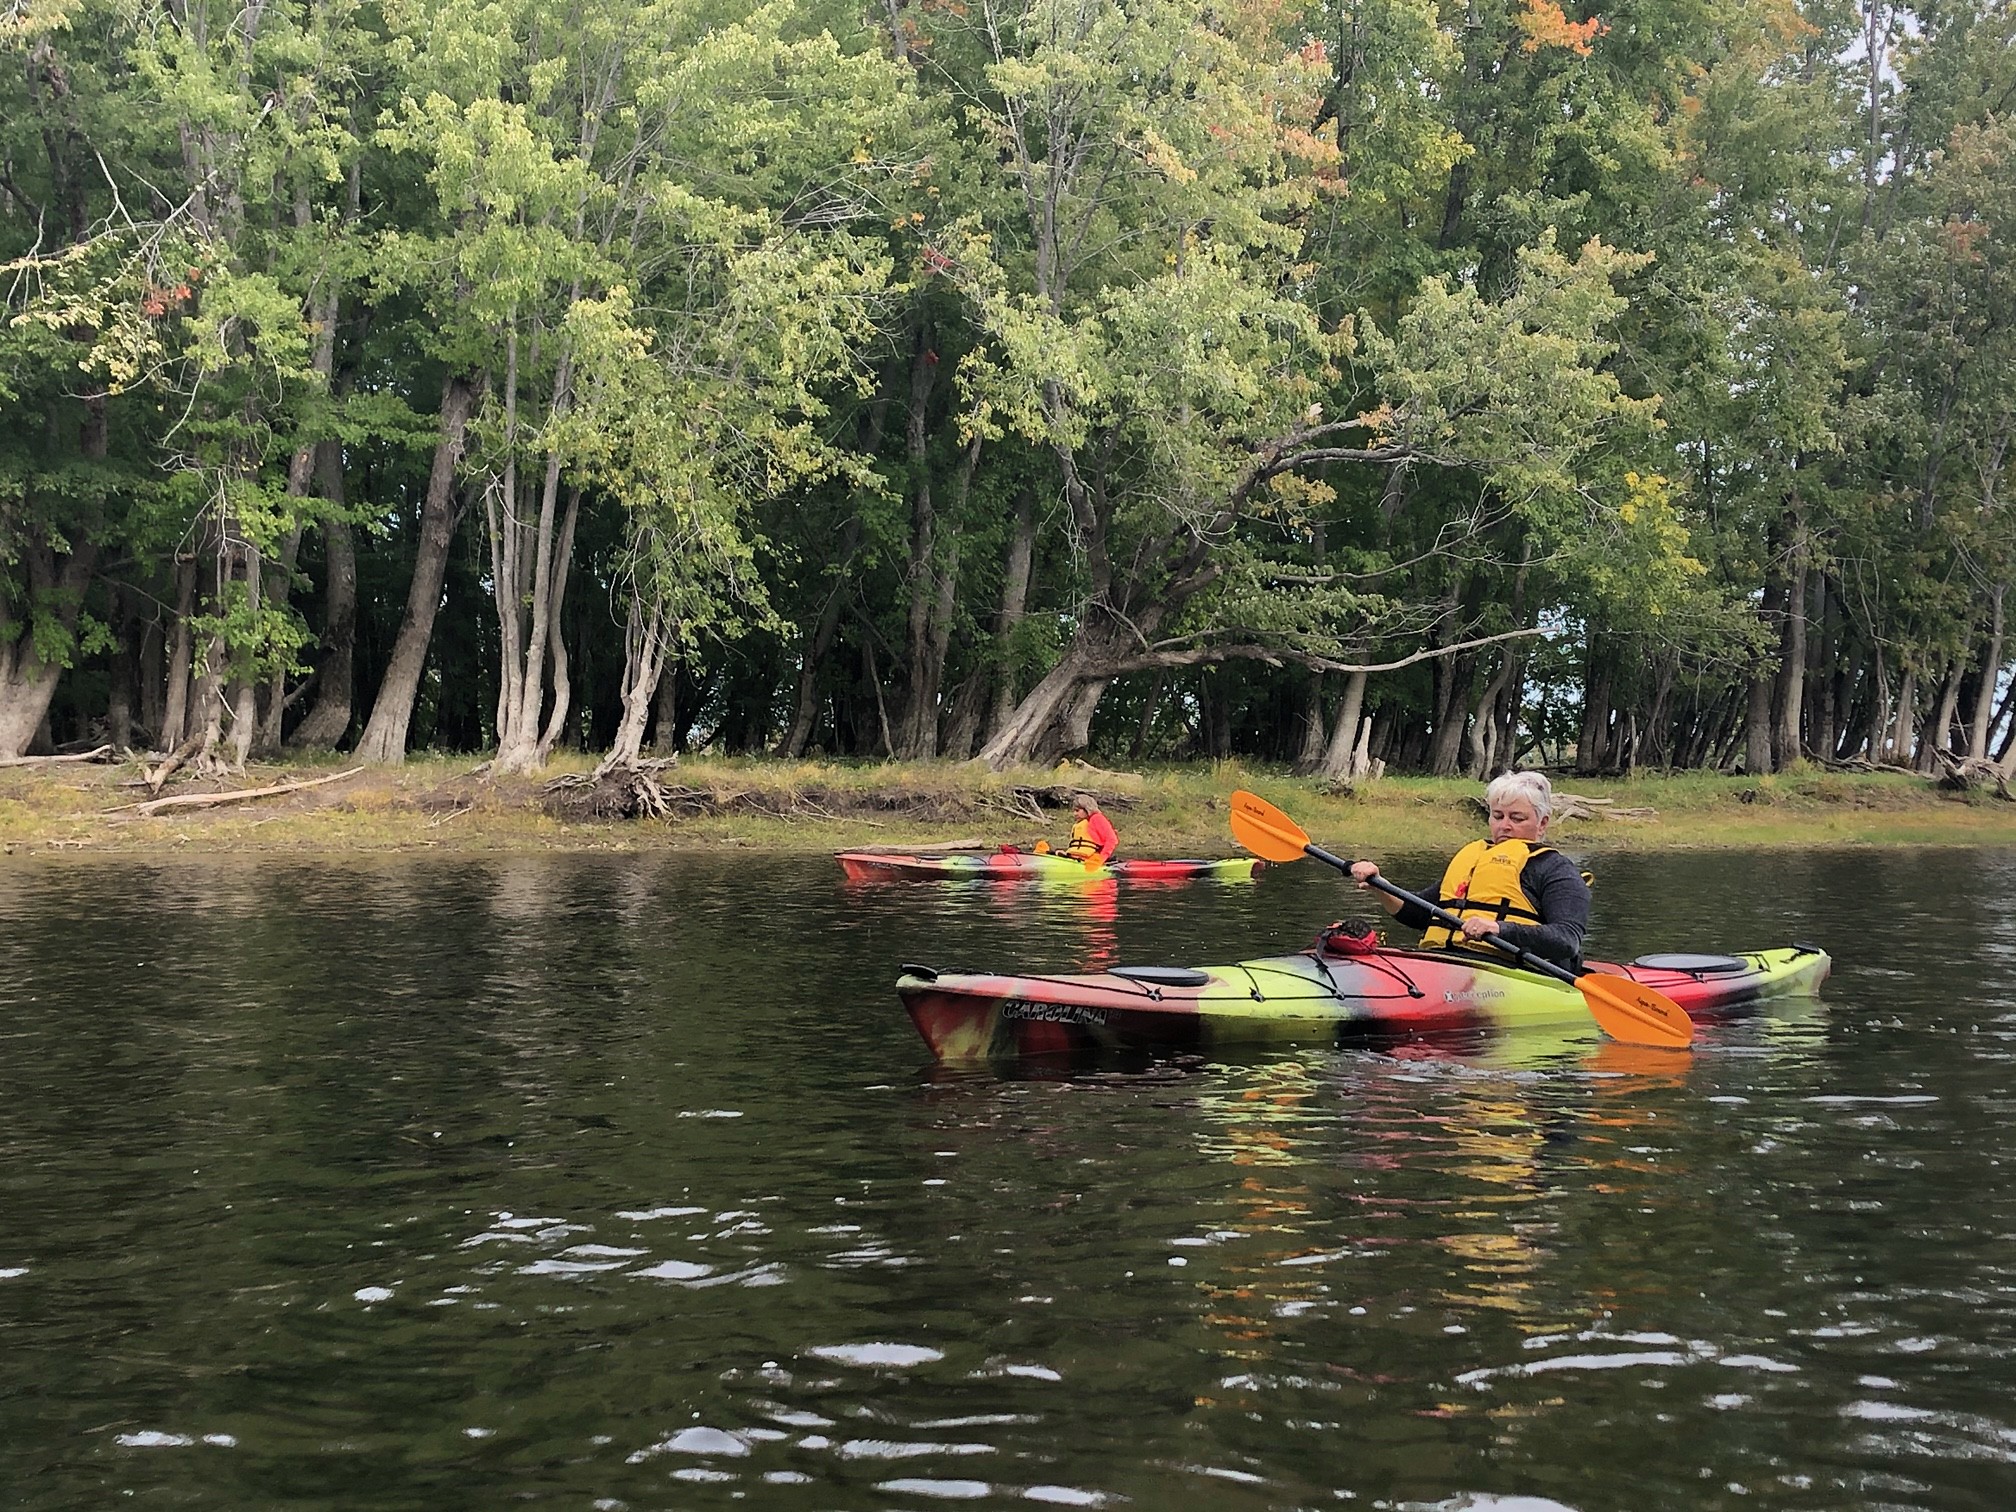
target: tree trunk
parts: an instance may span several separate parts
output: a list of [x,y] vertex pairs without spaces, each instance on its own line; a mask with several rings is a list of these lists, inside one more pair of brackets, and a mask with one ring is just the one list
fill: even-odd
[[258,686],[248,679],[241,678],[233,681],[230,701],[232,768],[242,770],[253,748],[258,731]]
[[[1452,668],[1450,675],[1447,706],[1440,715],[1428,750],[1427,765],[1431,776],[1451,776],[1457,774],[1468,720],[1468,708],[1462,694],[1467,690],[1468,676],[1458,685]],[[1463,669],[1466,674],[1471,670],[1467,662]]]
[[1611,704],[1612,674],[1607,646],[1600,649],[1592,637],[1585,676],[1583,717],[1577,744],[1575,768],[1580,775],[1595,775],[1601,771],[1608,754],[1609,717]]
[[893,739],[884,690],[874,651],[874,641],[871,634],[862,639],[863,675],[868,690],[872,696],[876,717],[874,744],[871,753],[887,759],[893,754]]
[[1804,691],[1807,666],[1807,627],[1806,608],[1808,561],[1804,520],[1795,511],[1781,641],[1779,680],[1776,691],[1777,723],[1775,745],[1779,765],[1788,766],[1803,756]]
[[949,702],[938,740],[938,752],[941,757],[955,762],[970,759],[979,738],[989,684],[984,668],[976,668],[961,681]]
[[1653,694],[1642,725],[1644,744],[1642,756],[1634,749],[1634,761],[1650,766],[1671,768],[1671,708],[1676,668],[1674,657],[1661,657],[1655,678]]
[[1824,762],[1835,759],[1838,751],[1843,675],[1837,668],[1838,606],[1827,575],[1820,572],[1813,579],[1814,617],[1821,629],[1814,661],[1814,674],[1820,703],[1814,718],[1813,754]]
[[1891,701],[1889,665],[1884,647],[1879,641],[1873,648],[1871,671],[1858,695],[1857,717],[1852,730],[1853,738],[1845,749],[1850,756],[1866,748],[1868,758],[1875,763],[1887,760],[1886,742],[1889,734]]
[[1917,668],[1907,666],[1898,693],[1894,718],[1889,725],[1883,747],[1885,760],[1898,765],[1908,764],[1912,755],[1912,739],[1916,728]]
[[1476,778],[1488,780],[1491,775],[1497,726],[1496,705],[1511,675],[1515,654],[1507,648],[1497,671],[1480,696],[1471,714],[1468,773]]
[[998,771],[1019,762],[1046,761],[1082,747],[1093,711],[1111,676],[1120,648],[1131,641],[1125,628],[1094,621],[1083,626],[1057,664],[1040,680],[973,760]]
[[151,748],[158,741],[165,710],[166,680],[166,646],[158,615],[150,613],[141,624],[138,663],[139,733]]
[[850,570],[861,539],[862,525],[859,513],[850,516],[844,531],[833,570],[834,582],[811,629],[806,632],[801,650],[792,722],[777,754],[793,761],[802,757],[815,727],[819,703],[819,674],[834,639],[848,590],[854,586]]
[[1961,683],[1966,671],[1965,657],[1955,657],[1942,687],[1935,711],[1923,729],[1918,740],[1915,768],[1921,772],[1929,774],[1936,770],[1937,753],[1951,749],[1953,727],[1957,717]]
[[[65,635],[74,634],[93,567],[97,562],[97,546],[81,541],[58,570],[55,551],[38,541],[21,547],[28,569],[28,606],[17,615],[23,625],[17,640],[0,641],[0,756],[21,756],[48,716],[48,707],[63,673],[61,661],[43,661],[34,648],[34,633],[28,627],[28,611],[35,609],[53,619]],[[10,618],[10,605],[0,596],[0,621]]]
[[1713,748],[1716,754],[1712,769],[1731,774],[1737,769],[1737,757],[1747,738],[1748,726],[1746,715],[1748,701],[1747,692],[1730,698]]
[[[524,772],[543,764],[564,712],[564,692],[556,687],[555,719],[542,724],[549,657],[558,679],[565,679],[566,665],[559,620],[570,562],[561,549],[571,550],[571,508],[563,521],[560,498],[563,459],[558,449],[548,448],[535,509],[521,512],[516,458],[519,374],[516,330],[508,337],[504,470],[484,493],[492,550],[492,581],[499,622],[501,651],[495,770],[500,773]],[[563,353],[553,382],[548,421],[559,419],[571,409],[572,361]]]
[[1145,756],[1166,686],[1167,678],[1166,670],[1157,670],[1144,696],[1143,704],[1129,752],[1130,759],[1138,761]]
[[140,656],[139,631],[133,597],[129,591],[115,586],[113,593],[112,629],[115,639],[110,658],[107,708],[106,737],[118,751],[128,751],[133,745],[135,697],[138,684],[137,673]]
[[[913,647],[909,684],[908,726],[904,738],[911,759],[930,759],[937,756],[940,696],[954,618],[960,556],[960,539],[956,531],[944,546],[933,551],[930,572],[936,587],[926,616],[924,640]],[[962,516],[980,453],[980,439],[975,437],[964,453],[955,495],[955,518]]]
[[[243,661],[229,656],[229,649],[221,638],[213,641],[213,652],[228,659],[218,670],[223,682],[223,712],[230,719],[230,750],[229,769],[241,772],[254,746],[258,724],[258,687],[248,674]],[[218,563],[220,607],[226,600],[223,587],[242,584],[246,606],[255,618],[263,609],[265,566],[263,556],[244,534],[235,515],[227,515],[221,525]],[[206,727],[206,738],[196,764],[203,769],[214,769],[220,732],[213,724]]]
[[[287,700],[286,689],[287,669],[275,669],[265,687],[255,689],[247,735],[247,752],[269,758],[280,753]],[[282,541],[280,558],[273,570],[263,572],[260,588],[265,598],[276,607],[285,608],[289,601],[303,527],[297,522]],[[305,456],[312,463],[312,449],[303,449],[289,466],[288,498],[305,498],[307,466],[300,461]],[[297,471],[302,474],[299,493],[295,492]]]
[[[0,758],[22,756],[44,726],[65,661],[44,662],[36,647],[37,621],[46,627],[53,623],[59,643],[72,644],[84,597],[98,558],[98,547],[78,537],[59,568],[55,549],[42,540],[29,540],[18,549],[27,577],[28,600],[20,606],[9,605],[4,585],[0,585],[0,624],[19,626],[15,639],[0,638]],[[109,454],[108,398],[103,392],[86,397],[78,444],[81,458],[88,463],[102,463]]]
[[1015,705],[1014,639],[1017,628],[1024,618],[1033,565],[1035,529],[1035,490],[1027,483],[1017,491],[1014,521],[1005,562],[1002,595],[994,625],[993,700],[988,726],[990,736],[999,732],[1008,722]]
[[668,657],[662,665],[656,695],[652,735],[652,749],[657,756],[676,755],[681,733],[678,723],[678,664]]
[[1298,752],[1292,764],[1292,770],[1300,776],[1312,772],[1321,764],[1326,742],[1326,728],[1323,715],[1324,701],[1322,673],[1315,673],[1309,678],[1298,720],[1300,727],[1300,743]]
[[[552,603],[548,623],[548,648],[552,672],[552,708],[540,736],[533,765],[543,766],[558,743],[564,730],[571,703],[571,686],[569,660],[562,629],[564,602],[583,489],[575,487],[569,490],[568,502],[556,548],[551,590]],[[500,759],[503,745],[500,735]]]
[[[1745,737],[1745,772],[1752,776],[1768,774],[1774,770],[1772,742],[1774,697],[1777,690],[1777,668],[1762,664],[1751,674]],[[1760,611],[1762,621],[1768,627],[1777,626],[1782,641],[1786,587],[1774,573],[1766,580]],[[1788,761],[1791,753],[1780,752]]]
[[1226,674],[1222,668],[1208,667],[1201,670],[1199,681],[1200,704],[1203,714],[1206,755],[1213,761],[1227,761],[1232,753],[1230,702]]
[[434,621],[439,610],[448,556],[461,513],[455,476],[479,393],[474,383],[462,375],[450,375],[443,387],[439,433],[417,537],[414,570],[402,623],[368,722],[353,755],[362,761],[386,764],[402,763],[416,695],[424,669]]
[[1082,681],[1061,711],[1061,716],[1032,755],[1039,764],[1050,765],[1065,757],[1087,749],[1090,744],[1090,726],[1097,707],[1110,683],[1110,677]]
[[[44,662],[35,649],[35,638],[27,623],[30,611],[37,609],[55,620],[66,637],[74,632],[86,587],[97,558],[97,547],[80,541],[58,569],[53,549],[38,541],[21,548],[28,567],[30,602],[16,617],[24,624],[18,639],[0,643],[0,758],[20,757],[28,750],[45,720],[64,666],[61,661]],[[9,617],[9,606],[0,598],[0,620]]]
[[626,616],[624,672],[621,687],[622,714],[613,744],[602,766],[635,766],[641,758],[646,728],[665,667],[667,643],[667,620],[662,602],[645,606],[634,586]]
[[1329,781],[1350,781],[1360,774],[1354,769],[1353,757],[1361,740],[1360,723],[1368,675],[1362,671],[1347,674],[1343,699],[1320,762],[1310,775]]
[[1980,675],[1973,714],[1969,724],[1968,759],[1975,761],[1987,759],[1995,704],[1995,696],[2003,659],[2005,599],[2007,584],[1997,583],[1990,594],[1991,618],[1989,633],[1980,666]]
[[196,586],[196,566],[193,557],[176,563],[176,606],[173,627],[169,637],[164,710],[158,741],[162,751],[174,751],[188,736],[194,660],[192,621]]
[[[311,365],[327,387],[333,374],[339,295],[337,282],[331,276],[321,296],[306,313],[317,332]],[[262,754],[277,754],[281,748],[285,713],[287,668],[274,670],[260,711],[254,746]],[[270,575],[263,588],[269,601],[282,608],[288,605],[303,526],[299,509],[282,549],[278,569]],[[307,498],[320,442],[298,448],[289,459],[284,495],[291,500]],[[304,194],[296,198],[295,221],[297,228],[305,230],[311,222],[311,209]]]
[[1512,654],[1511,671],[1506,688],[1499,701],[1499,731],[1496,745],[1494,766],[1499,770],[1517,769],[1521,758],[1519,731],[1521,727],[1529,659],[1525,652],[1514,650]]
[[906,432],[906,448],[912,492],[910,550],[908,563],[905,662],[906,699],[897,726],[895,755],[904,760],[935,755],[937,679],[930,664],[933,608],[939,596],[935,504],[927,443],[927,416],[938,363],[928,319],[918,325],[912,357]]
[[[1435,659],[1433,683],[1435,694],[1427,766],[1431,775],[1444,776],[1456,774],[1467,715],[1467,692],[1473,679],[1474,659],[1468,654]],[[1461,604],[1462,586],[1460,580],[1451,578],[1442,606],[1438,634],[1444,642],[1458,638],[1453,634]]]
[[[314,704],[287,741],[298,749],[333,749],[348,732],[353,713],[357,586],[354,538],[349,521],[331,515],[318,522],[323,538],[326,581],[324,622]],[[322,441],[317,448],[317,484],[322,497],[339,508],[345,503],[341,442]]]
[[1771,715],[1775,676],[1767,672],[1757,672],[1750,677],[1744,740],[1744,770],[1746,775],[1755,776],[1767,774],[1773,771]]

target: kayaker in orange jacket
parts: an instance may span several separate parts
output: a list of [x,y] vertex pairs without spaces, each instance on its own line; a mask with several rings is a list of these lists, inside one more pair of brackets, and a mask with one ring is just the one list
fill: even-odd
[[1105,816],[1094,796],[1084,791],[1074,794],[1073,804],[1074,822],[1070,839],[1064,852],[1091,865],[1102,865],[1111,859],[1117,848],[1117,834],[1109,819]]
[[[1460,933],[1436,922],[1424,910],[1382,894],[1386,909],[1402,924],[1424,931],[1423,944],[1431,948],[1465,948],[1498,954],[1478,941],[1489,933],[1571,970],[1581,970],[1581,946],[1590,918],[1591,898],[1587,880],[1563,854],[1544,843],[1553,805],[1552,786],[1543,774],[1531,771],[1502,774],[1487,787],[1490,839],[1470,843],[1451,860],[1435,899],[1462,920]],[[1379,870],[1375,862],[1357,860],[1350,869],[1362,889]]]

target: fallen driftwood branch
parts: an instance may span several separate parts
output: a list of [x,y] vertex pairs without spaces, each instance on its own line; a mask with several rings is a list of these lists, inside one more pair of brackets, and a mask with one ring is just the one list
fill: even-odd
[[1997,763],[1986,759],[1964,758],[1942,750],[1933,753],[1940,772],[1934,784],[1940,791],[1966,793],[1978,786],[1991,786],[1996,797],[2005,800],[2012,799],[2008,777]]
[[977,800],[980,807],[1004,813],[1023,823],[1040,824],[1045,822],[1043,812],[1028,789],[1014,788],[1004,792],[994,793],[982,792]]
[[436,828],[449,821],[472,811],[476,805],[471,801],[452,808],[433,819],[428,821],[427,828]]
[[1651,818],[1656,816],[1656,810],[1650,807],[1619,807],[1614,798],[1599,798],[1558,791],[1554,795],[1555,801],[1554,818],[1574,820],[1596,818],[1626,820]]
[[1109,789],[1140,789],[1144,781],[1140,774],[1104,769],[1078,758],[1069,758],[1060,762],[1057,769],[1060,774],[1077,777],[1080,787],[1090,789],[1095,779],[1109,785]]
[[1878,763],[1862,757],[1853,757],[1825,763],[1829,770],[1859,773],[1883,773],[1922,778],[1928,775],[1911,767],[1893,763]]
[[[1650,807],[1620,807],[1614,798],[1590,796],[1555,790],[1552,818],[1557,821],[1578,821],[1595,819],[1635,821],[1656,818],[1657,810]],[[1481,814],[1488,817],[1490,810],[1483,798],[1472,795],[1467,801]]]
[[0,767],[15,767],[115,760],[114,747],[108,743],[84,752],[58,755],[13,757],[0,758]]
[[199,731],[183,741],[156,766],[145,771],[145,779],[150,791],[158,794],[170,775],[179,769],[202,748],[204,735]]
[[[317,778],[250,789],[212,794],[186,794],[152,800],[121,808],[130,808],[137,816],[149,816],[171,808],[188,808],[211,807],[253,800],[313,788],[354,776],[366,769],[362,765],[345,771]],[[115,809],[103,811],[108,813],[122,811]]]

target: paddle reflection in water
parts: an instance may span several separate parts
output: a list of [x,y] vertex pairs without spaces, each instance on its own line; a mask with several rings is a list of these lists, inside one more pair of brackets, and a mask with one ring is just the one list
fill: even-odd
[[[1410,1172],[1427,1172],[1471,1186],[1459,1199],[1438,1191],[1431,1203],[1457,1219],[1490,1217],[1492,1227],[1438,1229],[1428,1241],[1450,1252],[1465,1285],[1442,1300],[1523,1315],[1531,1311],[1531,1273],[1547,1252],[1517,1210],[1549,1197],[1555,1179],[1573,1165],[1575,1182],[1602,1181],[1639,1163],[1611,1137],[1631,1125],[1651,1088],[1680,1089],[1690,1063],[1654,1050],[1602,1041],[1574,1046],[1533,1046],[1516,1057],[1499,1048],[1495,1069],[1450,1047],[1410,1046],[1402,1056],[1365,1058],[1345,1081],[1290,1061],[1255,1070],[1265,1081],[1236,1091],[1200,1091],[1197,1107],[1208,1122],[1199,1154],[1243,1169],[1236,1190],[1245,1206],[1237,1231],[1272,1238],[1231,1295],[1266,1304],[1266,1317],[1300,1316],[1328,1289],[1315,1279],[1355,1260],[1376,1259],[1419,1205],[1370,1191]],[[1349,1174],[1355,1223],[1344,1245],[1309,1247],[1312,1189],[1279,1174],[1299,1168],[1340,1165],[1333,1124],[1341,1120],[1353,1131],[1340,1167]],[[1258,1313],[1242,1318],[1242,1336],[1258,1337],[1272,1327]]]

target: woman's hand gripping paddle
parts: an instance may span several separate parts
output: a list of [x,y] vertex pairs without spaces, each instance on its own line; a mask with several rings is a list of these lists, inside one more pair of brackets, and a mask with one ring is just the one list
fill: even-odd
[[[1600,1029],[1621,1042],[1684,1049],[1693,1039],[1693,1023],[1682,1008],[1670,998],[1630,979],[1591,972],[1579,976],[1492,933],[1480,938],[1532,970],[1578,987]],[[1350,875],[1351,863],[1313,844],[1306,832],[1278,808],[1251,792],[1240,790],[1231,795],[1230,827],[1237,842],[1269,862],[1288,863],[1311,855]],[[1460,930],[1459,917],[1375,874],[1367,881],[1371,887],[1420,908],[1445,925]]]

